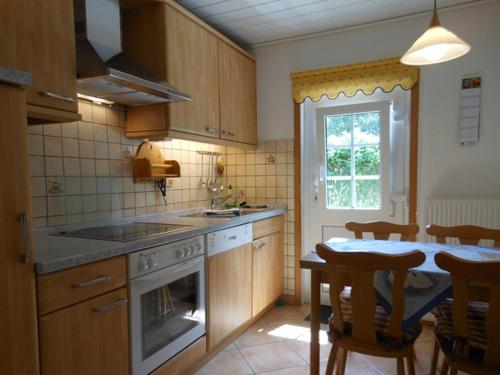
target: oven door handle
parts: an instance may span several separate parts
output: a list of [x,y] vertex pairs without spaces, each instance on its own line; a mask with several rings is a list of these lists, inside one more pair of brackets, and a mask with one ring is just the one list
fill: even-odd
[[161,282],[161,283],[173,281],[177,279],[179,274],[181,274],[190,269],[192,269],[197,266],[202,273],[204,270],[203,261],[204,263],[204,256],[200,256],[175,265],[155,271],[149,274],[138,277],[129,281],[131,286],[136,286],[148,284],[156,284],[156,282]]

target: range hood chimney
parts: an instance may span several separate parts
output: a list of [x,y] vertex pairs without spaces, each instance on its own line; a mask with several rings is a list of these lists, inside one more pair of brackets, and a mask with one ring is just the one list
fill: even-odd
[[191,100],[191,96],[181,92],[163,81],[122,53],[122,47],[120,13],[119,0],[74,0],[77,67],[77,90],[79,94],[93,97],[130,106],[137,106],[186,101]]

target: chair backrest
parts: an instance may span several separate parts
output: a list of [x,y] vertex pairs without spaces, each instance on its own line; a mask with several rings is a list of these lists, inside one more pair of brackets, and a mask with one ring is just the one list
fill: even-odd
[[398,255],[392,255],[370,252],[344,251],[336,251],[324,244],[317,244],[316,249],[319,256],[326,261],[326,266],[330,282],[330,297],[334,314],[333,326],[336,331],[342,333],[345,325],[340,302],[339,295],[346,283],[350,279],[351,289],[352,329],[351,338],[364,344],[377,344],[376,331],[374,325],[376,306],[376,296],[373,281],[375,270],[392,270],[394,276],[392,284],[392,311],[389,323],[389,336],[398,339],[402,338],[401,326],[405,303],[404,286],[409,268],[417,267],[425,261],[425,256],[423,252],[416,250]]
[[[483,360],[484,364],[500,368],[500,261],[470,261],[461,259],[446,252],[441,252],[435,255],[435,263],[442,269],[450,272],[453,289],[453,303],[452,311],[454,335],[459,338],[466,339],[470,338],[467,320],[468,303],[470,299],[469,288],[470,284],[474,282],[479,283],[484,287],[489,289],[489,306],[485,324],[487,340],[487,346]],[[466,357],[469,354],[463,353]]]
[[449,226],[450,227],[434,225],[427,225],[426,229],[427,235],[435,236],[438,243],[446,243],[446,238],[458,238],[461,244],[472,245],[477,245],[480,240],[494,240],[494,247],[500,247],[500,229],[492,229],[473,225]]
[[381,221],[376,221],[372,222],[367,222],[363,223],[353,222],[346,222],[345,227],[348,231],[353,231],[356,239],[363,239],[363,232],[371,232],[376,240],[388,240],[391,234],[400,234],[400,241],[408,241],[410,235],[414,235],[418,233],[420,227],[416,224],[409,224],[405,225],[397,224]]

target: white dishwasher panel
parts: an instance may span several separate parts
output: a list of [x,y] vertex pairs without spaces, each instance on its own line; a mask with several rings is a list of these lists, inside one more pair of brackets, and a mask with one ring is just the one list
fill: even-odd
[[253,236],[253,227],[251,223],[239,226],[230,228],[214,232],[207,234],[207,254],[210,256],[235,248],[252,242]]

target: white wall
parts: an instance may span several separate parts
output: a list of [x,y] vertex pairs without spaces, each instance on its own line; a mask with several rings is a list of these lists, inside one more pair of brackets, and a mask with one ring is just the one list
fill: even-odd
[[[419,208],[423,215],[424,199],[430,196],[500,196],[500,1],[488,1],[473,6],[444,10],[440,14],[442,24],[473,45],[471,52],[461,59],[421,69],[420,139],[419,184]],[[290,73],[294,72],[379,59],[402,55],[411,44],[428,26],[430,15],[426,15],[373,26],[256,48],[258,100],[258,132],[260,140],[293,138],[293,110],[292,106]],[[480,137],[479,144],[469,147],[459,147],[457,140],[458,111],[460,82],[462,75],[478,72],[483,78]]]

